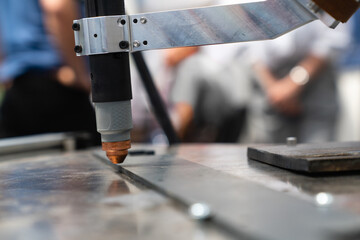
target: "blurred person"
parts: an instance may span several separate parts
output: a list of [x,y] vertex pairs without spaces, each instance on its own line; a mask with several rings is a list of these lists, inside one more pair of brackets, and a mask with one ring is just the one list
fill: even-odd
[[86,66],[82,58],[76,57],[73,50],[74,44],[73,32],[71,26],[74,19],[79,18],[79,11],[77,3],[72,0],[0,0],[0,47],[3,57],[0,67],[0,80],[7,90],[1,108],[0,123],[2,137],[10,137],[50,132],[85,131],[91,133],[94,144],[98,142],[98,134],[96,133],[95,116],[93,109],[89,101],[90,83]]
[[[0,78],[0,106],[1,104],[3,99],[4,91],[5,93],[4,84],[3,86],[2,82]],[[0,49],[0,65],[1,65],[3,57],[2,55],[1,48]],[[0,45],[1,47],[1,43],[0,41]]]
[[[136,141],[158,143],[166,143],[166,138],[151,112],[151,107],[139,75],[134,63],[131,64],[132,88],[134,97],[132,101],[133,126],[132,135],[132,141]],[[174,68],[168,66],[166,62],[167,50],[154,50],[152,51],[145,51],[144,54],[145,59],[152,75],[156,86],[169,111],[171,109],[169,96],[172,87],[174,72]],[[126,2],[127,11],[132,14],[143,12],[150,12],[171,10],[204,6],[208,5],[214,0],[193,0],[173,1],[151,0],[153,1],[137,0]]]
[[[184,141],[217,142],[237,142],[245,121],[246,107],[247,101],[249,97],[248,92],[249,87],[246,66],[240,57],[247,47],[248,43],[242,43],[238,44],[231,44],[216,46],[194,47],[172,49],[167,51],[166,60],[167,66],[174,69],[174,82],[172,87],[170,99],[173,105],[172,118],[179,135]],[[211,1],[214,4],[232,4],[249,1],[232,0]]]
[[328,28],[320,22],[316,21],[274,40],[259,42],[251,47],[249,53],[253,61],[254,77],[252,99],[250,103],[249,119],[248,124],[249,137],[248,141],[255,142],[265,142],[280,143],[285,142],[287,137],[297,137],[299,142],[317,142],[330,141],[334,139],[335,127],[338,111],[338,103],[336,83],[337,71],[334,63],[341,52],[349,44],[349,36],[345,26],[341,26],[334,30]]
[[360,12],[357,12],[349,21],[351,32],[351,42],[342,57],[340,61],[341,72],[339,80],[339,91],[341,107],[341,112],[337,132],[337,140],[342,141],[360,141],[360,110],[359,106],[360,100]]
[[350,20],[349,24],[350,24],[352,38],[351,39],[351,43],[345,54],[345,56],[342,63],[344,67],[350,70],[353,70],[357,72],[360,72],[360,12],[357,12]]
[[247,44],[231,44],[219,46],[210,46],[202,47],[198,50],[190,48],[171,50],[167,58],[168,65],[173,67],[177,66],[174,83],[171,93],[171,100],[174,105],[173,118],[180,137],[185,141],[216,142],[237,142],[241,132],[245,119],[247,101],[249,97],[248,92],[249,88],[246,75],[248,71],[241,58],[242,52],[247,48]]

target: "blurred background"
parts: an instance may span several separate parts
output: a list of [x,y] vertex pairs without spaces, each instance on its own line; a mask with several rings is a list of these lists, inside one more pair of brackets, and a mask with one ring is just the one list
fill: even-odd
[[[349,22],[332,31],[318,21],[307,25],[275,40],[259,42],[148,51],[144,53],[157,87],[166,105],[176,131],[184,142],[237,142],[241,143],[278,142],[285,142],[286,137],[292,136],[297,137],[299,142],[347,141],[360,140],[360,15],[358,12]],[[55,53],[54,58],[59,59],[54,65],[46,67],[46,71],[56,69],[58,80],[63,86],[79,89],[89,97],[88,84],[83,82],[89,81],[86,63],[83,58],[75,60],[69,54],[61,42],[68,42],[69,47],[74,45],[71,38],[59,40],[59,34],[53,32],[42,22],[43,36],[51,43]],[[132,64],[133,112],[134,127],[132,134],[132,142],[166,143],[167,140],[152,114],[150,105],[134,64]],[[17,28],[5,28],[9,21],[6,17],[0,18],[0,98],[3,102],[16,81],[29,72],[34,73],[34,65],[29,71],[7,76],[3,73],[9,72],[9,62],[13,60],[14,49],[8,49],[12,40],[6,36],[16,34]],[[236,3],[249,1],[177,0],[170,1],[154,0],[133,0],[125,2],[129,14]],[[51,15],[58,1],[44,0],[31,0],[37,7],[41,18],[51,17],[54,23],[57,16],[62,16],[60,10]],[[90,126],[85,129],[78,128],[50,128],[18,133],[17,135],[59,131],[82,130],[93,132],[94,122],[87,117],[84,121]],[[8,132],[3,120],[23,103],[18,100],[4,111],[4,101],[1,113],[2,131]],[[292,81],[300,67],[307,69],[305,80],[299,83]],[[78,4],[77,11],[69,15],[69,19],[81,16],[81,1],[63,0],[72,4]],[[0,2],[0,8],[10,7],[16,10],[16,3],[10,4],[6,0]],[[68,69],[62,75],[58,72],[64,67]],[[27,102],[26,95],[22,95],[23,102]],[[77,106],[78,111],[88,106]],[[34,44],[28,44],[34,47],[33,51],[38,50]],[[65,121],[52,123],[62,125]],[[66,26],[71,34],[71,27]],[[70,114],[64,110],[63,115]],[[1,134],[5,137],[13,136]],[[20,13],[14,10],[13,14]],[[65,107],[70,107],[68,102]],[[43,101],[47,101],[44,95]],[[53,113],[44,114],[48,116]]]
[[[360,140],[360,113],[359,109],[360,75],[359,25],[360,17],[358,12],[349,23],[340,26],[335,30],[328,29],[319,22],[312,23],[278,39],[264,42],[230,44],[218,46],[206,46],[198,48],[175,49],[145,52],[146,58],[161,94],[166,102],[174,124],[184,142],[240,142],[244,143],[263,142],[283,142],[289,136],[295,136],[301,142],[342,141]],[[137,75],[133,72],[134,110],[135,132],[140,132],[139,141],[166,141],[150,113],[146,98],[141,85],[137,80]],[[162,1],[138,1],[128,3],[129,12],[146,12],[235,3],[240,1],[174,1],[166,3]],[[309,82],[296,91],[284,80],[295,66],[305,63],[313,67]],[[264,71],[255,66],[259,63],[272,74],[275,82],[284,82],[270,88],[269,80],[264,80]],[[286,95],[283,100],[272,99],[274,95]]]

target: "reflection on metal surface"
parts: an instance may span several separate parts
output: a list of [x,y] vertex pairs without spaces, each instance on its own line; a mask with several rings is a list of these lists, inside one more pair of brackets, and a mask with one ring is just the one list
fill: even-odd
[[[105,239],[129,239],[195,239],[199,236],[212,240],[233,239],[230,235],[208,225],[199,225],[195,222],[190,220],[186,214],[180,212],[174,208],[168,199],[153,191],[141,188],[124,179],[103,163],[92,157],[90,153],[83,152],[34,157],[21,160],[0,162],[0,239],[34,239],[38,240],[61,239],[71,240],[80,239],[94,240]],[[179,228],[184,230],[179,232]],[[176,237],[173,232],[177,232]]]
[[328,206],[332,204],[334,199],[333,200],[333,196],[331,194],[322,192],[323,193],[318,193],[315,198],[316,199],[316,203],[320,206]]
[[203,203],[194,203],[196,204],[192,204],[189,208],[189,213],[192,218],[196,220],[206,220],[210,218],[211,216],[211,210],[209,206],[207,204]]
[[110,185],[107,192],[108,192],[108,196],[118,196],[120,194],[129,194],[130,192],[130,190],[127,184],[124,180],[114,180]]
[[[129,157],[129,161],[123,165],[112,165],[117,169],[135,181],[150,187],[170,197],[176,201],[190,206],[194,211],[195,215],[202,216],[205,212],[205,207],[196,203],[206,202],[211,208],[211,222],[231,232],[239,237],[264,240],[269,239],[294,239],[319,239],[329,240],[329,235],[342,233],[344,228],[352,230],[360,228],[360,216],[328,207],[324,212],[314,204],[295,198],[283,193],[276,192],[247,180],[229,175],[194,163],[178,157],[178,154],[161,155],[142,157]],[[205,153],[198,158],[207,161],[208,156],[223,156],[227,151],[219,150],[217,155],[211,146],[201,145],[194,149],[196,154]],[[98,156],[105,160],[103,153],[97,152]],[[190,152],[191,146],[183,149]]]

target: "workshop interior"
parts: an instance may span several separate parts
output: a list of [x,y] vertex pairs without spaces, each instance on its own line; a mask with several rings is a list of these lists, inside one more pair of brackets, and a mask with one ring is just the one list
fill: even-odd
[[360,0],[40,0],[0,0],[0,239],[18,240],[27,239],[167,239],[342,240],[360,240],[360,19]]

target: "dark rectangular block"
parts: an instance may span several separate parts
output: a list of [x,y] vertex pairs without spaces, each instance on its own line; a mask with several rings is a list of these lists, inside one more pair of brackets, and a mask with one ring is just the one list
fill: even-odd
[[351,171],[360,171],[360,142],[343,142],[341,143],[329,143],[307,144],[301,144],[294,146],[281,145],[271,146],[249,147],[248,150],[248,157],[251,159],[266,163],[275,166],[291,170],[312,173],[334,172]]

